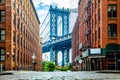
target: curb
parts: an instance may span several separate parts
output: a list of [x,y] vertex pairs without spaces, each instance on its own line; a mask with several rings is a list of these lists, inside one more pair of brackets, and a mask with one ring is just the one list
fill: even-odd
[[13,73],[11,72],[0,72],[0,75],[13,75]]
[[104,71],[97,71],[97,73],[119,73],[120,75],[120,71],[116,70],[111,71],[113,70],[106,70]]

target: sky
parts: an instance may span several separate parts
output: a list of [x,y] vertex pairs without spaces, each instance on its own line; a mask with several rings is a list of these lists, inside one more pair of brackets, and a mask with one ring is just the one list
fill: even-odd
[[78,1],[80,0],[33,0],[34,5],[37,11],[37,13],[41,23],[42,23],[44,19],[48,12],[50,4],[51,5],[53,5],[58,7],[59,8],[64,8],[62,7],[72,9],[77,8],[78,4]]
[[[57,6],[59,8],[63,8],[63,6],[66,10],[68,8],[69,9],[73,9],[78,8],[78,1],[80,0],[33,0],[33,3],[35,7],[37,13],[40,21],[41,23],[42,25],[42,23],[47,15],[47,14],[49,10],[50,5]],[[50,60],[49,53],[44,54],[42,56],[44,57],[42,57],[45,61],[47,58],[48,62]],[[61,57],[58,58],[60,58],[58,62],[61,62]],[[62,56],[60,53],[58,56]]]

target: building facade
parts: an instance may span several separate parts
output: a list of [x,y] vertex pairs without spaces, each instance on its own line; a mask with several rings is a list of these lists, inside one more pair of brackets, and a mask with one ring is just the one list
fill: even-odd
[[[81,66],[82,65],[81,69],[78,70],[120,70],[120,10],[119,12],[120,6],[120,0],[83,0],[79,0],[79,7],[78,5],[79,13],[79,30],[80,35],[79,38],[79,48],[78,48],[81,54],[81,55],[80,59],[82,60]],[[75,53],[78,54],[80,53]],[[78,34],[77,32],[76,34]]]
[[[35,68],[35,70],[41,70],[42,58],[41,48],[41,44],[39,34],[39,25],[40,23],[34,7],[32,0],[0,0],[0,63],[3,70],[22,70],[20,69],[27,70],[32,70],[34,66]],[[32,60],[32,57],[33,53],[35,57]]]
[[81,54],[79,48],[78,50],[79,46],[79,41],[80,43],[79,38],[80,38],[79,31],[80,33],[79,25],[79,21],[78,23],[79,19],[78,16],[74,26],[72,33],[72,69],[75,70],[79,70],[80,66],[80,64],[76,61],[76,57],[82,54],[82,52]]

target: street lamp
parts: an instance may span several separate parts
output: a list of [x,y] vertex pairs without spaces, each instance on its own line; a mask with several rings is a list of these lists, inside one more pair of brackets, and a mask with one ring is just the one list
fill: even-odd
[[[80,55],[76,56],[74,60],[75,60],[75,61],[78,65],[79,67],[79,64],[82,64],[83,62],[82,57],[83,56]],[[78,67],[76,68],[78,69]]]
[[8,58],[10,53],[9,52],[5,53],[7,54],[7,58]]
[[33,69],[35,72],[35,53],[33,51],[32,57]]

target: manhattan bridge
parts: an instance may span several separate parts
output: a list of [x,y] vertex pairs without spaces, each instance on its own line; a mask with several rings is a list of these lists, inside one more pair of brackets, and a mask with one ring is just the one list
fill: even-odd
[[66,9],[62,8],[62,9],[56,7],[58,6],[53,6],[51,5],[49,10],[42,24],[41,25],[41,29],[40,34],[42,38],[42,54],[49,52],[50,56],[50,61],[54,62],[57,66],[58,64],[58,58],[59,56],[58,55],[60,51],[62,55],[62,59],[61,64],[63,66],[69,65],[68,64],[70,61],[70,54],[71,52],[70,51],[72,46],[71,42],[72,44],[72,31],[74,24],[76,20],[77,14],[77,9]]

